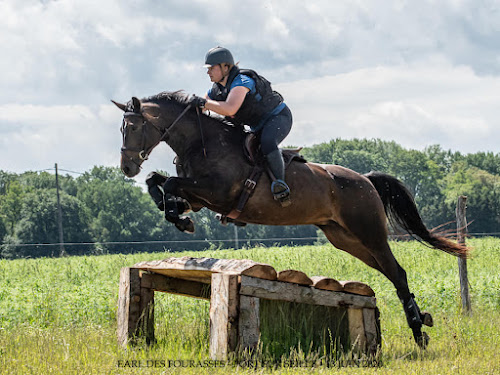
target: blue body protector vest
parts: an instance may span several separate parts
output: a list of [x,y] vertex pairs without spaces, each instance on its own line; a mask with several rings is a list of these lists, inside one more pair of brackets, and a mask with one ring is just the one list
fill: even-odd
[[225,101],[229,93],[231,85],[235,78],[240,74],[250,77],[255,81],[256,89],[254,93],[248,92],[238,112],[232,117],[227,117],[227,120],[237,125],[241,125],[245,124],[256,128],[261,122],[268,115],[283,102],[282,96],[277,92],[272,90],[270,82],[252,70],[248,69],[240,69],[234,65],[229,74],[226,87],[219,83],[214,83],[210,95],[213,100],[220,101]]

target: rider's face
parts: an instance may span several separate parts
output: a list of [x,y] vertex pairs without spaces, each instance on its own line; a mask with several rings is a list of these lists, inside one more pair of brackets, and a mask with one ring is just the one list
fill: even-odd
[[222,81],[225,76],[224,73],[222,65],[218,64],[210,67],[208,67],[207,72],[212,82],[218,82]]

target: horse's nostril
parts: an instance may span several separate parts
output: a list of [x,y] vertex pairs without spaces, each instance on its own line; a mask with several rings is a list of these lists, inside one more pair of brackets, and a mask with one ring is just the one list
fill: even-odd
[[125,175],[129,175],[128,174],[130,170],[129,169],[129,167],[125,166],[121,168],[123,169],[122,170]]

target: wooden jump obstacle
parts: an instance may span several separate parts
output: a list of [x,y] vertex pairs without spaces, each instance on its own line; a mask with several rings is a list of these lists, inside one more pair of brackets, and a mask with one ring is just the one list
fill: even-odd
[[[289,270],[278,272],[271,266],[246,260],[183,257],[138,263],[133,266],[121,269],[118,306],[118,342],[123,346],[145,339],[148,344],[154,343],[154,292],[159,291],[210,300],[210,346],[209,350],[211,359],[225,360],[231,352],[257,348],[261,335],[261,308],[267,300],[290,305],[287,311],[292,311],[298,307],[309,309],[316,308],[332,309],[343,312],[341,315],[347,326],[349,347],[370,355],[375,354],[381,343],[379,315],[374,292],[368,285],[353,281],[340,282],[326,277],[309,277],[301,271]],[[321,320],[326,320],[322,311]],[[333,322],[338,326],[340,322]]]

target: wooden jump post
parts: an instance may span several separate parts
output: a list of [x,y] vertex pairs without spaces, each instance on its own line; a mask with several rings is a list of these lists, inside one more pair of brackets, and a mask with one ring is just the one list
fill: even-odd
[[245,260],[182,257],[184,258],[170,258],[160,261],[142,262],[121,270],[118,309],[118,342],[123,346],[140,342],[154,343],[154,292],[159,291],[210,300],[210,359],[226,360],[231,353],[256,349],[261,338],[261,325],[263,318],[261,306],[267,301],[275,301],[279,304],[291,304],[292,310],[300,305],[304,309],[331,308],[346,312],[342,316],[348,321],[348,347],[372,356],[376,353],[381,343],[379,315],[373,290],[367,285],[359,282],[349,281],[341,282],[325,277],[309,277],[302,272],[294,270],[288,270],[277,272],[272,266]]
[[[467,259],[458,258],[458,264],[461,294],[462,308],[462,313],[466,315],[472,314],[472,310],[469,289],[469,284],[467,266]],[[458,198],[456,211],[457,225],[457,237],[458,243],[465,245],[465,240],[467,232],[466,205],[467,196],[459,196]]]

